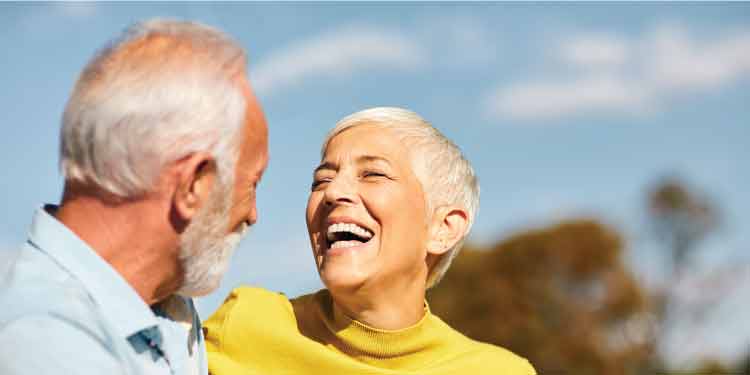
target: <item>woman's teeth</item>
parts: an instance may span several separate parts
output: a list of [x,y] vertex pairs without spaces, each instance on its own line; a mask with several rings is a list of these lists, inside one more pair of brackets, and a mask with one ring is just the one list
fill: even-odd
[[361,241],[352,240],[354,241],[337,241],[332,243],[330,247],[331,249],[346,248],[362,245]]
[[[336,238],[338,233],[350,233],[365,240],[361,242],[365,242],[373,237],[373,235],[370,231],[355,224],[351,223],[338,223],[329,225],[327,232],[327,238],[329,242],[333,242]],[[338,242],[359,242],[357,241],[335,241]]]

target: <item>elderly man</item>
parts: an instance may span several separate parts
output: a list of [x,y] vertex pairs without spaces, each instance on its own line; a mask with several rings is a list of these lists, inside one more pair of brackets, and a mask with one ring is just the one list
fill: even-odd
[[153,19],[136,25],[94,57],[83,70],[64,112],[61,131],[60,164],[66,180],[60,206],[44,205],[34,214],[29,236],[6,275],[0,275],[0,374],[205,374],[207,367],[201,325],[190,297],[204,295],[217,287],[231,254],[248,227],[256,221],[255,190],[267,163],[267,125],[246,77],[246,59],[242,48],[220,31],[195,23]]

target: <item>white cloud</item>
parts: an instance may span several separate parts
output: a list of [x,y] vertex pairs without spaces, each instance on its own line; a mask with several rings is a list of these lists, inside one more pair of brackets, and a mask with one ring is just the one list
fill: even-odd
[[488,97],[486,102],[490,116],[501,117],[506,115],[518,118],[531,118],[540,119],[560,117],[574,113],[595,113],[607,111],[625,112],[647,108],[649,95],[644,88],[627,82],[616,77],[601,75],[563,82],[532,82],[499,88]]
[[684,29],[676,26],[662,26],[655,31],[646,44],[646,53],[653,56],[653,60],[646,62],[651,65],[646,67],[648,76],[645,78],[654,82],[665,90],[694,89],[712,88],[739,79],[742,75],[750,73],[750,31],[740,32],[719,40],[699,41],[691,40]]
[[497,46],[501,43],[496,36],[492,36],[484,19],[466,15],[442,15],[438,16],[432,15],[418,21],[414,26],[414,32],[422,46],[428,46],[431,54],[431,63],[440,67],[463,69],[490,64],[497,54]]
[[45,33],[45,27],[58,21],[62,18],[72,24],[72,22],[81,22],[96,15],[98,11],[98,5],[94,2],[57,2],[49,4],[32,4],[35,6],[25,6],[25,11],[20,14],[16,21],[19,28],[25,32],[34,35],[41,35]]
[[551,77],[545,80],[518,82],[497,87],[489,93],[485,100],[485,108],[489,116],[498,119],[510,118],[535,120],[600,113],[621,113],[642,114],[651,112],[672,97],[678,96],[689,90],[693,92],[705,92],[750,76],[750,31],[742,30],[700,40],[689,36],[688,32],[682,27],[674,25],[661,25],[640,39],[629,39],[601,33],[580,34],[561,41],[556,49],[559,58],[564,64],[563,73],[576,78]]
[[268,94],[279,89],[299,84],[306,79],[323,76],[336,77],[348,75],[360,71],[374,69],[393,69],[410,70],[422,65],[426,59],[426,55],[419,45],[409,38],[394,31],[364,26],[349,26],[296,42],[267,56],[251,69],[251,78],[255,88],[259,93]]
[[431,16],[417,21],[405,31],[372,25],[352,24],[336,28],[328,32],[295,41],[262,57],[257,64],[251,61],[251,78],[255,90],[264,95],[272,94],[289,87],[299,86],[312,79],[348,77],[364,71],[382,70],[391,71],[413,71],[418,68],[449,68],[464,69],[480,65],[487,65],[496,57],[497,40],[488,34],[487,25],[480,19],[468,16],[454,15],[450,16]]
[[61,2],[59,3],[55,3],[55,5],[64,15],[75,18],[85,18],[90,17],[95,15],[97,11],[97,4],[93,2]]
[[600,34],[591,34],[589,35],[580,35],[562,42],[560,48],[560,53],[564,61],[566,61],[570,64],[594,68],[603,67],[620,66],[626,62],[630,53],[630,46],[626,41],[614,35]]

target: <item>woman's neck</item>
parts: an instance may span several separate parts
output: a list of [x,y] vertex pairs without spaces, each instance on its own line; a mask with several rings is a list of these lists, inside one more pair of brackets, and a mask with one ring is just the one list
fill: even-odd
[[421,320],[425,313],[424,297],[425,293],[425,285],[414,284],[397,288],[392,286],[377,289],[381,291],[368,291],[363,288],[350,292],[344,292],[330,291],[333,299],[333,318],[336,324],[344,324],[349,320],[355,320],[370,327],[383,330],[397,330],[413,326]]

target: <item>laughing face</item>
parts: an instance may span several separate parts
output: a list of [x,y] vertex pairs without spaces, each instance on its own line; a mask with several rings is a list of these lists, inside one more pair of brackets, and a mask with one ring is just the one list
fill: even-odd
[[424,282],[428,270],[425,262],[428,234],[428,220],[423,189],[413,170],[407,149],[392,130],[365,124],[346,129],[331,140],[320,165],[315,171],[306,216],[308,230],[318,271],[324,284],[332,291],[362,287],[391,288],[396,291],[407,283]]

